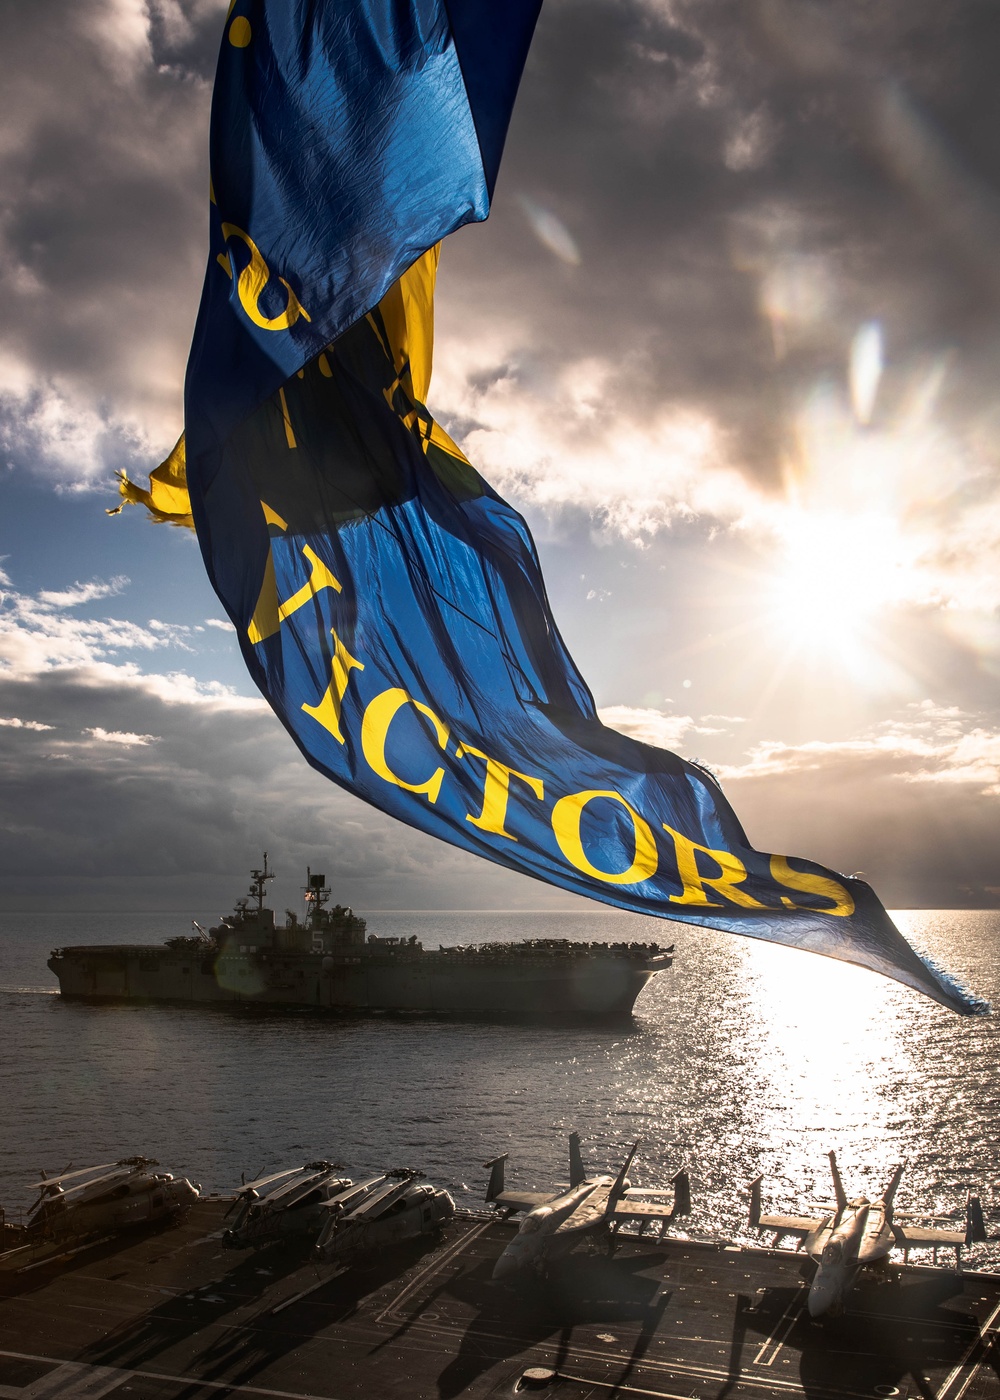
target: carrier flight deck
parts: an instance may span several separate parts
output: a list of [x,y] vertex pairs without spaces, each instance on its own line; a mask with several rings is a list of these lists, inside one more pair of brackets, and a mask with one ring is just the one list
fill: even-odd
[[669,1397],[673,1400],[787,1400],[803,1394],[818,1400],[1000,1400],[1000,1276],[910,1265],[859,1282],[842,1317],[815,1322],[806,1310],[808,1262],[794,1252],[620,1236],[614,1256],[576,1255],[555,1265],[548,1279],[525,1278],[515,1289],[492,1282],[493,1269],[516,1226],[490,1215],[458,1217],[435,1239],[383,1254],[371,1263],[337,1270],[280,1247],[236,1256],[221,1243],[226,1200],[201,1199],[177,1226],[107,1242],[0,1278],[0,1400],[295,1400],[439,1400],[535,1393],[563,1400],[601,1400],[605,1397]]

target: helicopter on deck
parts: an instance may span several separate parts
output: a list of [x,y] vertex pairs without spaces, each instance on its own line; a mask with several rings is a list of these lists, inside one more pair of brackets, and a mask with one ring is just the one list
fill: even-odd
[[326,1219],[314,1248],[317,1258],[329,1261],[341,1260],[433,1233],[453,1218],[456,1206],[448,1192],[425,1181],[421,1172],[403,1168],[387,1172],[352,1187],[323,1205]]
[[42,1175],[42,1179],[33,1185],[39,1194],[29,1211],[23,1234],[25,1244],[35,1244],[41,1241],[68,1242],[116,1233],[133,1226],[155,1223],[178,1215],[198,1197],[200,1188],[184,1178],[176,1178],[170,1173],[153,1170],[160,1164],[154,1159],[135,1155],[112,1163],[66,1171],[54,1176]]
[[236,1210],[234,1223],[224,1231],[223,1244],[230,1248],[260,1247],[281,1240],[316,1237],[328,1218],[324,1207],[354,1185],[351,1179],[339,1175],[340,1165],[324,1161],[313,1161],[302,1166],[263,1176],[241,1186],[227,1215]]

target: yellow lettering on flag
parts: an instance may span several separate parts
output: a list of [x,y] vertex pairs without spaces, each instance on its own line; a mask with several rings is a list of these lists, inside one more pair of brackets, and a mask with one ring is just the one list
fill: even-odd
[[[279,604],[273,556],[273,550],[269,548],[263,580],[253,616],[247,630],[248,639],[255,645],[276,633],[283,621],[312,600],[319,592],[328,587],[342,593],[342,585],[327,565],[307,544],[300,551],[311,567],[309,580],[284,602]],[[287,523],[262,500],[261,505],[267,523],[286,531]]]
[[271,276],[267,263],[251,236],[234,224],[222,223],[222,233],[225,240],[235,237],[244,242],[250,252],[250,261],[239,274],[237,281],[237,292],[242,308],[253,324],[264,330],[276,332],[289,329],[301,317],[307,321],[312,319],[302,306],[288,282],[282,276],[278,278],[287,293],[286,309],[274,317],[268,318],[260,311],[259,300]]
[[438,767],[427,780],[421,783],[409,783],[391,770],[386,759],[385,749],[391,722],[403,707],[410,705],[429,720],[434,729],[439,747],[445,749],[449,736],[449,729],[430,708],[412,697],[403,688],[391,688],[377,695],[366,708],[362,724],[361,742],[364,756],[371,769],[386,781],[412,793],[426,795],[430,803],[436,803],[444,776],[444,767]]
[[[617,884],[634,884],[651,877],[657,871],[658,857],[653,832],[647,823],[626,800],[621,794],[611,790],[588,790],[562,797],[554,806],[551,819],[554,835],[563,854],[570,863],[587,875],[606,883]],[[610,799],[622,804],[632,821],[634,837],[634,852],[631,863],[626,870],[619,873],[603,871],[593,865],[583,850],[581,835],[581,823],[584,810],[589,803],[598,798]]]
[[328,730],[340,744],[345,742],[340,726],[343,701],[352,669],[364,670],[364,665],[351,655],[340,639],[335,630],[331,629],[333,644],[333,654],[331,660],[331,680],[326,692],[316,707],[302,704],[301,709]]
[[[747,872],[742,862],[728,851],[711,849],[694,841],[663,823],[664,828],[673,839],[679,875],[683,887],[682,894],[669,896],[670,902],[707,907],[723,907],[715,901],[710,901],[705,890],[706,886],[741,907],[768,908],[738,886],[747,879]],[[699,871],[698,852],[712,861],[718,866],[718,872],[712,876]]]
[[501,835],[513,841],[518,839],[504,828],[508,804],[510,779],[515,778],[525,783],[539,800],[544,799],[544,788],[542,780],[519,772],[488,756],[482,751],[467,744],[460,744],[456,752],[456,757],[461,758],[467,755],[482,759],[486,765],[482,809],[478,816],[467,814],[465,820],[485,831]]
[[[818,874],[795,870],[789,863],[787,857],[780,855],[772,855],[770,861],[771,874],[778,883],[789,889],[833,900],[833,907],[814,911],[842,917],[850,916],[855,911],[855,903],[849,891],[838,882]],[[791,908],[807,908],[812,906],[797,905],[782,895],[782,903]]]

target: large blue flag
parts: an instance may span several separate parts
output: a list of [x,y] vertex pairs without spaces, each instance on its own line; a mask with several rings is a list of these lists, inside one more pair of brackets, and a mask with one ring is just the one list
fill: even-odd
[[[251,674],[310,762],[340,785],[401,820],[509,868],[627,909],[797,946],[876,969],[963,1013],[983,1008],[904,941],[868,885],[810,862],[754,851],[717,783],[703,768],[604,728],[551,616],[535,549],[524,521],[477,473],[425,408],[431,366],[433,293],[439,240],[465,222],[486,218],[512,104],[540,0],[233,0],[223,41],[212,116],[212,243],[186,387],[187,480],[192,511],[210,576],[235,626]],[[165,485],[179,479],[176,452]]]

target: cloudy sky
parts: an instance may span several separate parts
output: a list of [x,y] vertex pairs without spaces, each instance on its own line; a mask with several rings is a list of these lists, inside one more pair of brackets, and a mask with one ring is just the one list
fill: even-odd
[[[451,237],[441,263],[433,408],[496,487],[526,514],[537,537],[556,616],[609,724],[707,763],[719,774],[755,845],[865,873],[890,907],[1000,904],[1000,567],[1000,261],[1000,90],[994,78],[1000,15],[987,0],[546,0],[515,112],[490,222]],[[0,98],[0,554],[0,908],[226,908],[264,844],[291,900],[305,863],[323,868],[356,907],[562,907],[572,898],[476,862],[371,812],[312,773],[252,689],[189,533],[148,523],[137,508],[108,520],[116,468],[141,478],[179,434],[183,370],[205,261],[209,89],[226,0],[0,0],[5,76]]]

